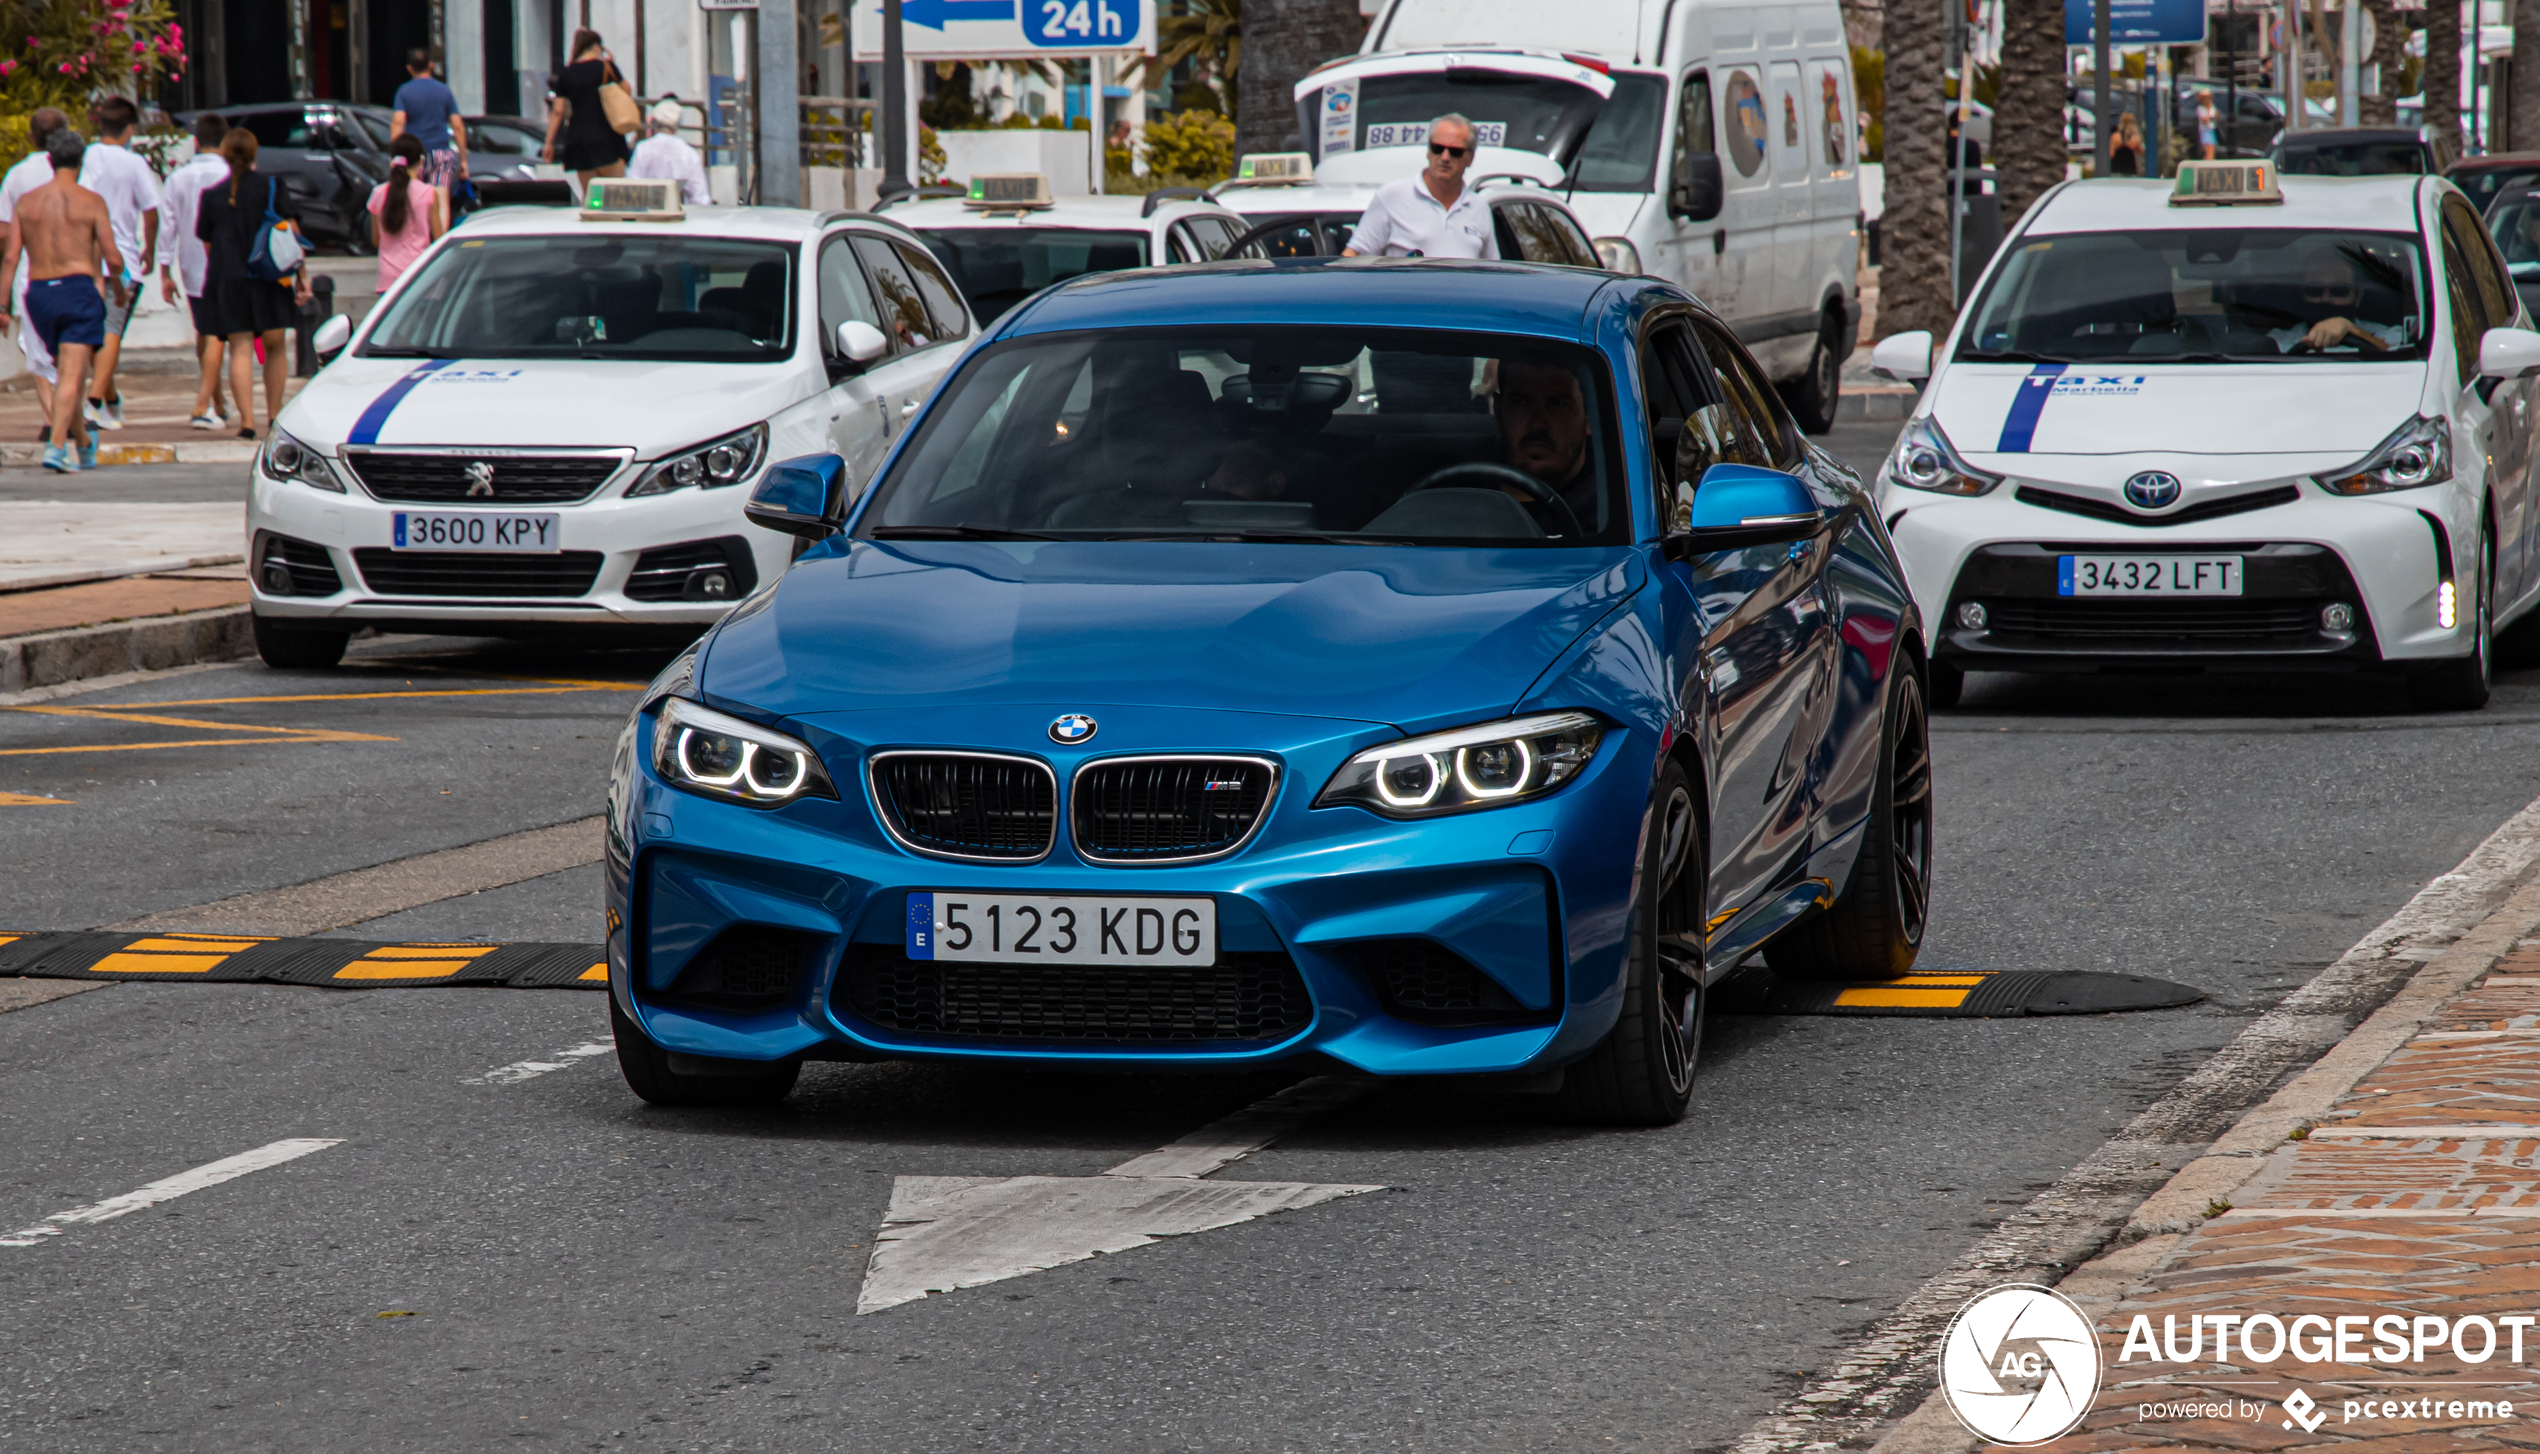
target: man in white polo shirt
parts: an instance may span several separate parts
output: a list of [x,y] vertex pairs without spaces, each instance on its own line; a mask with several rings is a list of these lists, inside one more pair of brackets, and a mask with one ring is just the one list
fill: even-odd
[[1496,259],[1499,255],[1491,209],[1464,186],[1464,177],[1473,159],[1475,128],[1462,114],[1449,113],[1431,122],[1427,131],[1428,162],[1420,174],[1386,184],[1377,191],[1342,254]]

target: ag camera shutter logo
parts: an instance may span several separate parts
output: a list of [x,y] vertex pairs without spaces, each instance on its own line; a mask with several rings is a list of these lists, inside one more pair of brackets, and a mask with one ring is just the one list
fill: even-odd
[[1954,1415],[1978,1437],[2005,1446],[2032,1446],[2055,1440],[2076,1427],[2089,1412],[2101,1378],[2103,1358],[2090,1320],[2072,1301],[2043,1286],[2011,1284],[1982,1293],[1963,1307],[1942,1340],[1939,1385]]

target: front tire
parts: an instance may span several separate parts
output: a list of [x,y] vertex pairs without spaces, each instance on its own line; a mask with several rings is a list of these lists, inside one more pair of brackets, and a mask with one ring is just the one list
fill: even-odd
[[2466,656],[2409,679],[2411,703],[2422,711],[2471,711],[2483,707],[2489,699],[2495,650],[2492,616],[2493,542],[2489,534],[2482,528],[2480,567],[2477,582],[2472,649]]
[[800,1061],[788,1060],[762,1066],[749,1062],[709,1060],[703,1057],[679,1057],[713,1067],[718,1074],[686,1074],[671,1068],[672,1055],[650,1039],[610,996],[611,1025],[621,1072],[630,1089],[648,1103],[670,1107],[761,1107],[781,1102],[791,1091],[799,1074]]
[[1801,378],[1781,387],[1785,401],[1804,433],[1820,436],[1830,431],[1835,422],[1840,397],[1841,365],[1846,351],[1841,346],[1842,316],[1838,313],[1825,317],[1805,374]]
[[1707,901],[1707,853],[1703,823],[1684,767],[1671,761],[1663,771],[1645,824],[1626,967],[1623,1008],[1615,1028],[1587,1057],[1569,1068],[1562,1090],[1568,1108],[1577,1118],[1605,1125],[1647,1127],[1675,1124],[1689,1107],[1706,1001],[1701,946]]
[[345,630],[305,630],[285,627],[260,614],[251,618],[254,643],[260,658],[269,667],[277,669],[324,669],[336,666],[345,653],[350,633]]
[[1871,981],[1893,979],[1908,972],[1916,960],[1926,924],[1932,838],[1932,777],[1928,726],[1919,676],[1903,663],[1892,674],[1880,756],[1880,775],[1851,881],[1842,898],[1826,910],[1787,929],[1765,947],[1766,962],[1777,976],[1808,981]]

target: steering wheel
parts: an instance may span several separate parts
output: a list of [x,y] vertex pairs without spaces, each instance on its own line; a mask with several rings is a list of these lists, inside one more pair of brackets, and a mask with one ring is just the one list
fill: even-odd
[[1495,486],[1516,486],[1530,498],[1551,510],[1564,535],[1575,537],[1586,534],[1574,511],[1555,489],[1530,474],[1512,467],[1492,462],[1466,462],[1446,466],[1430,473],[1404,491],[1405,496],[1423,490],[1443,487],[1448,482],[1462,476],[1476,476]]

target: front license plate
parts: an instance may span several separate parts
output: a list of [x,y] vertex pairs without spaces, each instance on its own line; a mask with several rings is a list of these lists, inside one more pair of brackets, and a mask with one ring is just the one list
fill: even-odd
[[1209,966],[1216,960],[1215,903],[1210,897],[1030,896],[939,891],[910,893],[907,898],[906,953],[911,960],[979,960],[1104,965]]
[[2239,556],[2187,556],[2061,555],[2058,562],[2058,593],[2063,596],[2239,596],[2243,594],[2243,558]]
[[514,553],[555,553],[560,551],[560,516],[554,512],[509,512],[472,510],[440,512],[397,512],[393,515],[392,546],[398,550],[431,551],[472,551]]

